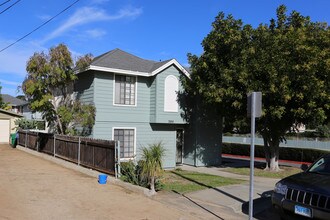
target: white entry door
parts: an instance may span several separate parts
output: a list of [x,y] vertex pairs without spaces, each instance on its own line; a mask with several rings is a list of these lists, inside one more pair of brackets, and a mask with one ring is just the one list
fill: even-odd
[[0,118],[0,143],[9,143],[10,131],[9,124],[9,120],[1,120]]

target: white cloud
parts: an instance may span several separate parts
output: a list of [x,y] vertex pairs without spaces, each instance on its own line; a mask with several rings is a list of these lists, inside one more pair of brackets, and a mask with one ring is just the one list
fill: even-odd
[[135,8],[129,7],[119,10],[117,14],[111,15],[107,14],[103,9],[101,9],[93,7],[83,7],[79,9],[67,20],[67,21],[47,36],[41,41],[43,42],[47,42],[47,41],[62,35],[64,33],[77,26],[95,22],[100,21],[110,21],[122,19],[127,18],[135,18],[143,13],[141,8]]
[[109,2],[109,0],[92,0],[91,3],[92,4],[103,4]]
[[[33,54],[35,52],[46,51],[46,49],[33,42],[25,42],[23,41],[9,48],[4,51],[0,52],[0,81],[2,89],[1,90],[2,94],[8,94],[14,96],[22,93],[17,91],[17,87],[21,85],[26,75],[26,64],[28,60]],[[0,38],[0,47],[3,48],[16,40],[8,40]]]
[[106,31],[105,30],[97,29],[90,29],[92,30],[87,30],[86,33],[87,36],[94,38],[100,38],[105,35],[106,35]]
[[52,16],[48,15],[39,15],[37,16],[40,20],[45,21],[49,20]]
[[5,85],[17,86],[21,84],[23,82],[18,82],[10,81],[2,79],[0,79],[1,86],[2,85],[6,84]]
[[10,88],[2,86],[1,93],[2,94],[8,94],[15,97],[15,96],[23,94],[22,93],[22,92],[17,90],[17,88]]
[[[39,46],[39,45],[32,42],[21,42],[1,52],[0,53],[0,75],[2,76],[5,74],[13,74],[17,76],[25,76],[26,72],[25,69],[27,60],[32,56],[34,52],[38,51],[42,51],[46,49]],[[11,43],[15,41],[16,40],[12,40],[2,39],[0,37],[0,47],[3,48],[7,46]]]

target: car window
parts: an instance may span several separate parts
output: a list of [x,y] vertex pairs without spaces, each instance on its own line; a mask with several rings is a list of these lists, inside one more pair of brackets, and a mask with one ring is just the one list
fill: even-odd
[[330,158],[322,158],[318,160],[308,171],[309,172],[316,172],[322,174],[330,174]]

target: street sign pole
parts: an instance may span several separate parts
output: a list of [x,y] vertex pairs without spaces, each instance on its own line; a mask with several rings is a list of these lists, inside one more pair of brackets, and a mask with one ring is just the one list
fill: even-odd
[[254,182],[254,151],[255,145],[254,147],[255,133],[255,93],[252,93],[251,102],[251,139],[250,158],[250,181],[249,200],[249,220],[252,220],[253,218],[253,198],[254,190],[253,186]]
[[262,98],[261,92],[252,92],[252,93],[248,95],[248,116],[251,117],[251,138],[250,159],[250,180],[249,201],[249,220],[253,220],[253,204],[254,186],[253,188],[254,182],[254,166],[255,136],[255,118],[261,116],[261,96]]

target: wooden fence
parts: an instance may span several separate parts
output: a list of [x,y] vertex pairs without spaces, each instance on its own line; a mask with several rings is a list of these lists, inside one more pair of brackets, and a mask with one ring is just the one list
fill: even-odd
[[119,142],[106,140],[101,140],[82,137],[76,137],[61,135],[54,135],[54,134],[25,131],[18,131],[18,144],[20,145],[36,151],[45,153],[71,162],[109,174],[116,175],[116,166],[119,159],[116,155],[119,150]]

